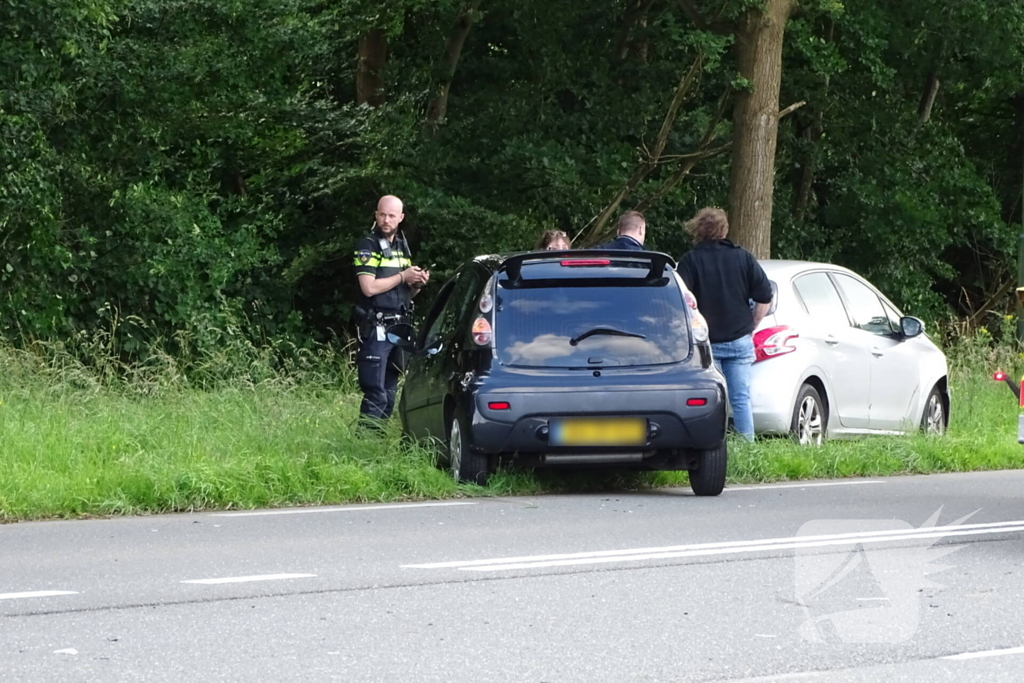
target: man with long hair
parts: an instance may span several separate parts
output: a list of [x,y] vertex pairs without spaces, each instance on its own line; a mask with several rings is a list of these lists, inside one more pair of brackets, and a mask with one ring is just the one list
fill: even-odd
[[[714,360],[726,379],[735,430],[750,441],[755,437],[749,394],[750,368],[754,360],[753,332],[768,312],[773,295],[771,285],[763,269],[751,253],[726,239],[729,227],[727,215],[722,209],[709,207],[700,210],[686,225],[694,241],[694,247],[680,259],[677,270],[687,286],[696,298],[701,311],[707,321]],[[752,310],[750,304],[751,299],[756,304]]]

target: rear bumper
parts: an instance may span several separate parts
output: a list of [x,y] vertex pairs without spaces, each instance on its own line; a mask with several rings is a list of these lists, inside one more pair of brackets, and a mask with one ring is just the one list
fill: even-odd
[[790,430],[793,414],[796,389],[802,373],[805,369],[805,361],[799,358],[800,353],[769,359],[754,364],[751,369],[750,398],[755,434],[787,434]]
[[[483,392],[477,396],[470,419],[470,447],[479,452],[496,455],[501,454],[532,458],[540,464],[586,464],[644,462],[687,449],[703,449],[717,447],[725,439],[726,407],[724,386],[716,381],[672,389],[645,389],[550,393],[546,392],[512,391]],[[547,440],[551,419],[581,416],[590,418],[609,417],[642,417],[648,422],[647,442],[641,446],[560,448],[549,445]],[[488,403],[500,401],[525,408],[517,411],[488,409]],[[706,399],[703,406],[687,406],[687,398]]]

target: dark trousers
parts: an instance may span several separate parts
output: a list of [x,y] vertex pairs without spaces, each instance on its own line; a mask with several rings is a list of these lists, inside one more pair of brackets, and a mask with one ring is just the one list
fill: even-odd
[[404,370],[404,351],[385,340],[379,341],[376,336],[376,329],[372,328],[361,336],[356,361],[358,381],[363,394],[360,410],[362,416],[382,420],[387,419],[393,412],[400,373]]

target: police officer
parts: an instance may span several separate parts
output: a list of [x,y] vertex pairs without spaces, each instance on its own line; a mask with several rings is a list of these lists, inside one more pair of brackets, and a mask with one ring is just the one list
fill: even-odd
[[398,236],[398,227],[404,218],[403,205],[399,198],[389,195],[381,198],[377,205],[374,230],[358,242],[355,252],[355,266],[361,292],[360,301],[356,308],[356,320],[359,327],[359,348],[356,361],[359,384],[364,396],[359,410],[363,419],[371,418],[370,423],[388,418],[393,411],[399,374],[403,368],[402,351],[387,340],[386,331],[390,325],[409,322],[411,318],[411,300],[429,280],[429,271],[412,266],[408,246],[403,238]]

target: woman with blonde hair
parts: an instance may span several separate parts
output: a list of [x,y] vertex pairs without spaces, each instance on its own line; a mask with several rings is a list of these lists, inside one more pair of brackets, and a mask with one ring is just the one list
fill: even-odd
[[537,243],[536,250],[567,250],[571,249],[571,241],[565,232],[560,230],[548,230],[543,233]]

